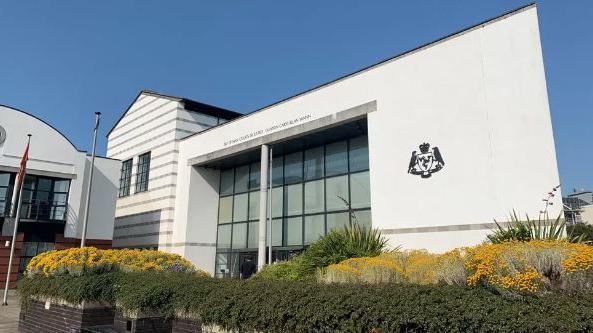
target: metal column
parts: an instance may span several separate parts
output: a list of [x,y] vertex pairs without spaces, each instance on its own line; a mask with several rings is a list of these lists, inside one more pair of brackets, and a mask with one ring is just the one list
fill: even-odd
[[268,189],[268,166],[269,150],[267,145],[262,145],[261,149],[260,170],[260,192],[259,223],[258,246],[258,271],[266,264],[266,235],[267,213],[267,207],[268,199],[267,201]]

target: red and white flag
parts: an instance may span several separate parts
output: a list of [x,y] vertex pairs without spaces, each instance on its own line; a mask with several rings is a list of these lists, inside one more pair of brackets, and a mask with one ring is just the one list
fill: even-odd
[[20,187],[23,181],[24,175],[25,175],[26,165],[28,160],[29,144],[28,142],[24,153],[20,163],[20,168],[18,174],[17,173],[16,184]]
[[24,180],[25,173],[26,169],[26,165],[28,160],[29,146],[30,142],[28,142],[20,163],[20,167],[16,178],[12,196],[11,208],[11,212],[10,216],[15,216],[15,214],[20,187],[21,187]]

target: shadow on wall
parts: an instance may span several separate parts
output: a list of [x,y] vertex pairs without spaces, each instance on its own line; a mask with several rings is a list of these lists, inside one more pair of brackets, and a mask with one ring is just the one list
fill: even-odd
[[[110,204],[115,202],[118,189],[112,181],[105,174],[102,170],[95,165],[93,176],[92,190],[90,207],[89,222],[87,233],[87,237],[93,238],[93,231],[97,231],[96,223],[100,223],[104,224],[105,221],[100,221],[103,219],[110,219],[113,223],[114,217],[114,211],[110,216],[106,215],[109,211],[106,211]],[[64,229],[64,234],[73,237],[81,237],[82,230],[83,226],[84,212],[86,205],[86,191],[88,183],[84,182],[83,194],[80,200],[79,216],[76,211],[69,203],[67,215],[67,222]],[[110,225],[111,233],[108,238],[112,240],[113,234],[112,223],[108,223]]]
[[73,208],[70,204],[68,204],[67,215],[67,223],[65,224],[64,231],[64,235],[76,235],[76,227],[78,220],[78,216],[75,212]]

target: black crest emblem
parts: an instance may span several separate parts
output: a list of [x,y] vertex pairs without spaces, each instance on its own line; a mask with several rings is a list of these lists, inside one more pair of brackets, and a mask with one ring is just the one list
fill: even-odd
[[429,178],[431,174],[437,172],[443,168],[445,164],[438,147],[430,148],[430,144],[424,143],[419,146],[420,152],[413,151],[409,165],[408,173],[415,175],[419,175],[423,178]]

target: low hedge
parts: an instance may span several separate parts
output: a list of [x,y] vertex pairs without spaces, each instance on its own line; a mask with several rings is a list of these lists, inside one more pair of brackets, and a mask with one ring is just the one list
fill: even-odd
[[114,272],[109,274],[76,276],[27,277],[20,281],[19,290],[24,301],[36,296],[66,300],[75,303],[83,300],[115,304],[125,311],[159,312],[167,315],[195,318],[206,324],[216,324],[226,329],[241,332],[482,332],[593,332],[593,294],[570,295],[565,293],[551,293],[541,296],[516,296],[502,295],[484,288],[444,285],[382,284],[321,284],[313,282],[291,282],[263,280],[239,280],[204,278],[193,274],[155,272],[133,273]]

